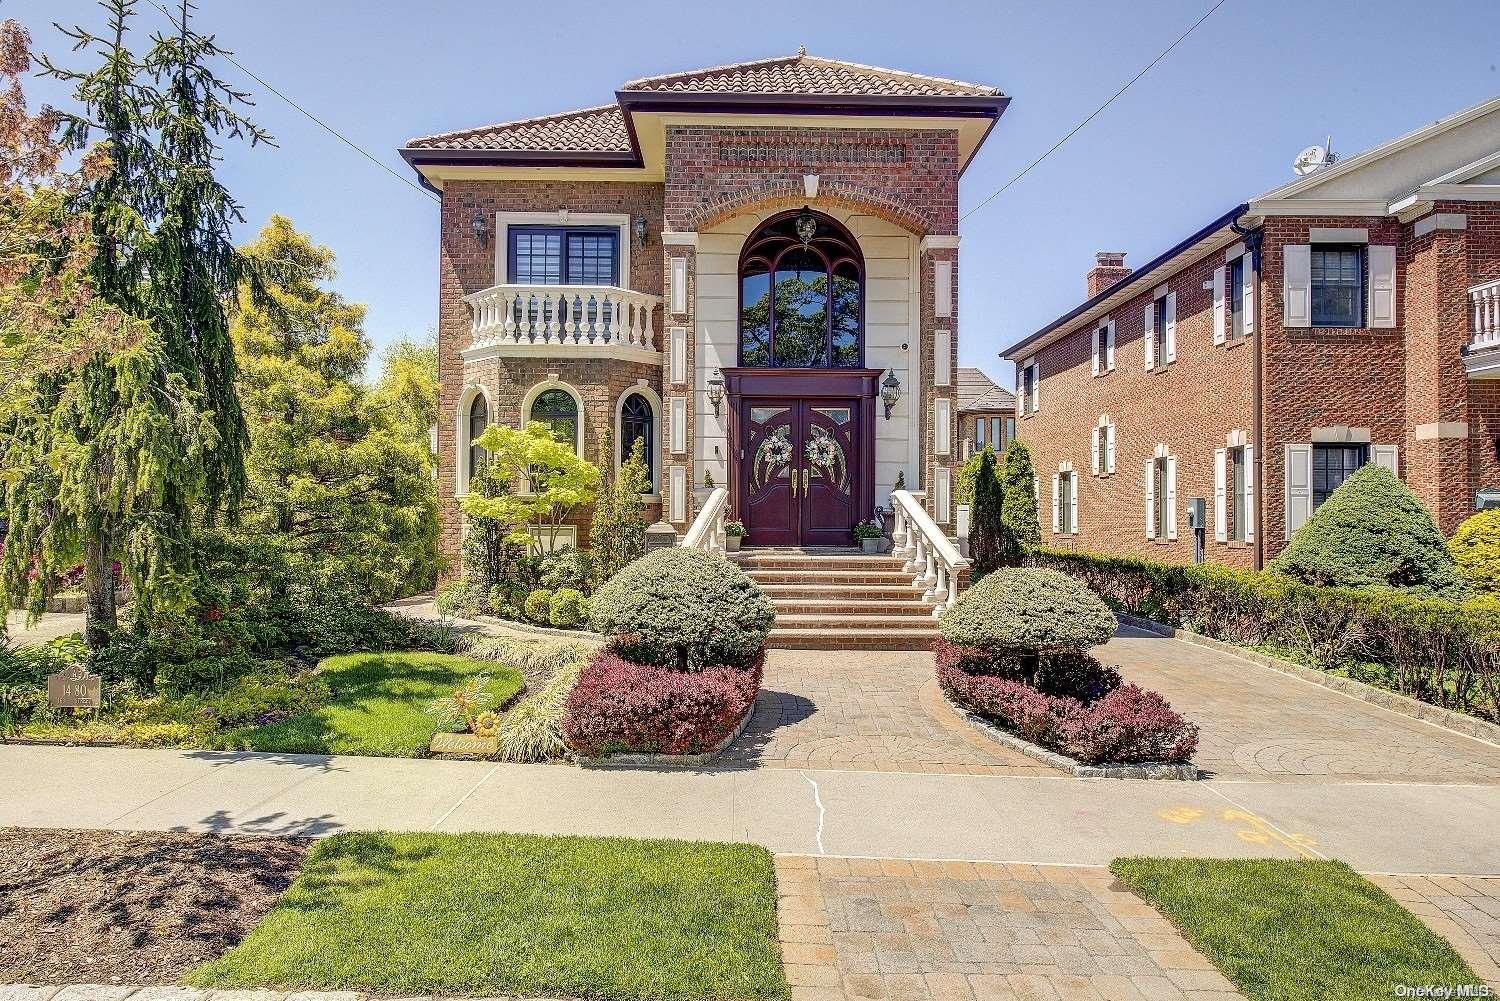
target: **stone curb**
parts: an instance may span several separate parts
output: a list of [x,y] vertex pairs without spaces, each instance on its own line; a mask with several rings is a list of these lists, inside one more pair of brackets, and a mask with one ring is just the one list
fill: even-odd
[[1331,675],[1323,671],[1180,628],[1121,612],[1116,615],[1122,624],[1228,654],[1278,672],[1291,675],[1320,686],[1465,736],[1500,745],[1500,725],[1425,702],[1360,681]]
[[1202,777],[1199,769],[1193,764],[1154,763],[1086,765],[1066,756],[1031,743],[992,724],[955,702],[944,693],[943,698],[962,720],[986,737],[1013,750],[1080,778],[1193,781]]
[[[0,985],[0,1001],[252,1001],[380,1001],[388,996],[355,991],[332,991],[212,990],[172,986],[143,986],[78,984],[65,986],[14,985]],[[480,999],[451,998],[441,995],[422,994],[405,996],[398,1001],[521,1001],[494,997]]]
[[586,768],[655,767],[676,768],[699,767],[708,763],[740,737],[748,726],[755,712],[755,701],[751,705],[732,732],[709,751],[697,754],[677,755],[637,753],[625,753],[601,757],[573,756],[574,763]]

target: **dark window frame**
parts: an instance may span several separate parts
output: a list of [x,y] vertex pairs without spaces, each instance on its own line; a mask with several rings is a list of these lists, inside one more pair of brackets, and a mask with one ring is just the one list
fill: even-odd
[[1067,535],[1076,534],[1076,525],[1073,521],[1073,502],[1076,495],[1077,486],[1074,471],[1062,471],[1058,475],[1059,491],[1058,505],[1059,511],[1059,534]]
[[[1312,327],[1340,329],[1359,329],[1366,325],[1365,311],[1368,282],[1368,264],[1367,247],[1363,244],[1312,244],[1309,259],[1310,322]],[[1332,285],[1347,287],[1350,283],[1344,282],[1331,283],[1325,278],[1321,282],[1317,277],[1319,255],[1348,254],[1353,256],[1355,277],[1352,290],[1352,317],[1342,319],[1326,312],[1319,313],[1320,298],[1319,293],[1320,287]]]
[[[638,391],[631,391],[626,397],[621,406],[619,437],[619,461],[622,466],[628,457],[636,437],[644,437],[643,455],[647,468],[648,489],[644,492],[653,495],[656,491],[655,426],[656,420],[656,407],[646,395]],[[639,412],[630,414],[631,404],[638,399],[644,408],[644,418]],[[634,426],[641,429],[641,434],[635,436],[631,432]]]
[[489,411],[488,402],[483,393],[476,393],[470,403],[466,417],[468,428],[468,465],[466,476],[470,481],[478,473],[484,469],[487,462],[487,450],[473,443],[487,428],[489,421]]
[[1152,472],[1153,480],[1153,536],[1155,541],[1168,541],[1168,513],[1169,456],[1154,456]]
[[[824,333],[823,356],[819,364],[807,366],[815,369],[862,368],[865,363],[866,341],[866,270],[861,248],[852,233],[831,217],[817,212],[811,213],[818,223],[818,228],[811,242],[806,247],[789,234],[801,210],[793,210],[768,218],[746,241],[741,251],[737,274],[737,362],[740,366],[772,368],[791,367],[780,364],[776,351],[777,329],[776,277],[778,265],[788,254],[808,250],[821,259],[828,286],[824,301]],[[835,314],[832,291],[833,277],[847,265],[852,267],[857,285],[857,314],[854,332],[855,351],[851,364],[835,364]],[[744,325],[746,272],[767,276],[766,358],[763,364],[753,364],[746,360]]]
[[1163,367],[1167,362],[1167,311],[1168,293],[1164,293],[1161,297],[1156,298],[1152,301],[1155,317],[1153,336],[1153,355],[1154,367]]
[[1229,336],[1233,339],[1240,339],[1246,336],[1245,328],[1244,291],[1244,273],[1245,255],[1230,261],[1227,269],[1229,309]]
[[1229,473],[1227,486],[1230,495],[1228,505],[1229,523],[1228,528],[1230,541],[1245,543],[1248,539],[1248,518],[1246,489],[1248,472],[1245,446],[1236,446],[1229,449],[1228,453]]
[[[601,285],[621,287],[621,261],[620,228],[616,226],[573,226],[522,224],[508,225],[506,237],[507,243],[506,284],[567,285]],[[534,234],[560,235],[559,282],[519,281],[517,265],[519,255],[517,251],[517,236]],[[611,280],[607,282],[576,282],[571,280],[572,258],[569,240],[580,236],[608,236],[612,244],[611,265]]]
[[[533,398],[527,407],[526,418],[527,423],[536,422],[546,424],[553,432],[555,438],[570,445],[576,453],[581,454],[582,408],[577,398],[570,392],[560,387],[552,386],[542,390]],[[567,399],[572,408],[573,432],[571,438],[564,438],[557,434],[558,429],[557,424],[565,418],[558,417],[550,418],[539,418],[535,416],[536,408],[552,394],[559,394]]]
[[[1368,443],[1314,443],[1312,459],[1312,502],[1314,511],[1354,472],[1371,461],[1371,450]],[[1337,458],[1337,469],[1332,463]]]

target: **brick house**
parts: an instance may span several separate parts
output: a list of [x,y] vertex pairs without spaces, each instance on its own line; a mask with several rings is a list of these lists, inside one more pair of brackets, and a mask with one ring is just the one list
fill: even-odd
[[[613,434],[612,462],[643,438],[651,470],[650,514],[686,531],[711,482],[728,488],[730,513],[748,526],[747,544],[845,544],[854,525],[884,504],[900,475],[939,524],[952,525],[951,484],[957,463],[958,181],[1009,101],[994,88],[799,54],[626,82],[604,106],[412,139],[400,153],[441,198],[439,341],[442,416],[438,430],[442,553],[451,563],[458,556],[462,498],[478,455],[470,442],[487,424],[543,421],[596,462],[603,430]],[[587,544],[586,515],[569,541]]]
[[987,444],[999,453],[1015,435],[1015,395],[997,384],[978,368],[960,367],[958,371],[957,412],[959,416],[959,436],[962,455],[967,458]]
[[1203,499],[1205,559],[1256,568],[1273,557],[1330,491],[1364,462],[1384,464],[1406,480],[1448,535],[1475,509],[1480,490],[1500,488],[1500,99],[1495,99],[1292,181],[1234,207],[1136,271],[1120,252],[1101,253],[1086,279],[1086,301],[1001,353],[1017,365],[1017,433],[1035,452],[1044,543],[1187,563],[1196,557],[1188,504]]

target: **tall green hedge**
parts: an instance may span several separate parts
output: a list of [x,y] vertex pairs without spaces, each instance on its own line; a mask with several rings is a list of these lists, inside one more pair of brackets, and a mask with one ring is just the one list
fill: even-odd
[[1020,440],[1013,440],[1006,448],[1002,456],[1001,477],[1003,488],[1003,521],[1016,543],[1023,547],[1040,544],[1040,526],[1038,518],[1037,478],[1029,448]]
[[1078,576],[1113,606],[1126,612],[1237,644],[1268,647],[1324,669],[1341,670],[1356,678],[1424,701],[1500,722],[1500,599],[1489,597],[1462,602],[1441,598],[1423,598],[1400,592],[1312,586],[1273,572],[1257,572],[1211,564],[1176,566],[1141,559],[1037,548],[1028,555],[1029,562]]
[[1355,588],[1390,588],[1422,595],[1463,599],[1468,589],[1432,517],[1409,488],[1386,468],[1369,463],[1355,472],[1327,498],[1296,533],[1272,565],[1274,569],[1308,584]]

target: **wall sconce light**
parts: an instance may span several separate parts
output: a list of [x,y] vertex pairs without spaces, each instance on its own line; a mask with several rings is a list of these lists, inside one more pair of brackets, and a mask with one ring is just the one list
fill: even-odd
[[471,228],[476,238],[481,246],[486,246],[488,241],[488,234],[487,223],[484,214],[481,210],[476,209],[471,220]]
[[716,369],[716,374],[707,380],[707,393],[708,399],[713,408],[716,417],[720,416],[721,405],[724,395],[725,384],[721,374]]
[[902,387],[892,368],[888,375],[881,383],[880,394],[884,407],[884,413],[885,419],[890,420],[893,409],[902,396]]
[[635,242],[637,247],[644,247],[647,240],[647,227],[648,223],[645,215],[638,215],[633,220],[632,226]]

